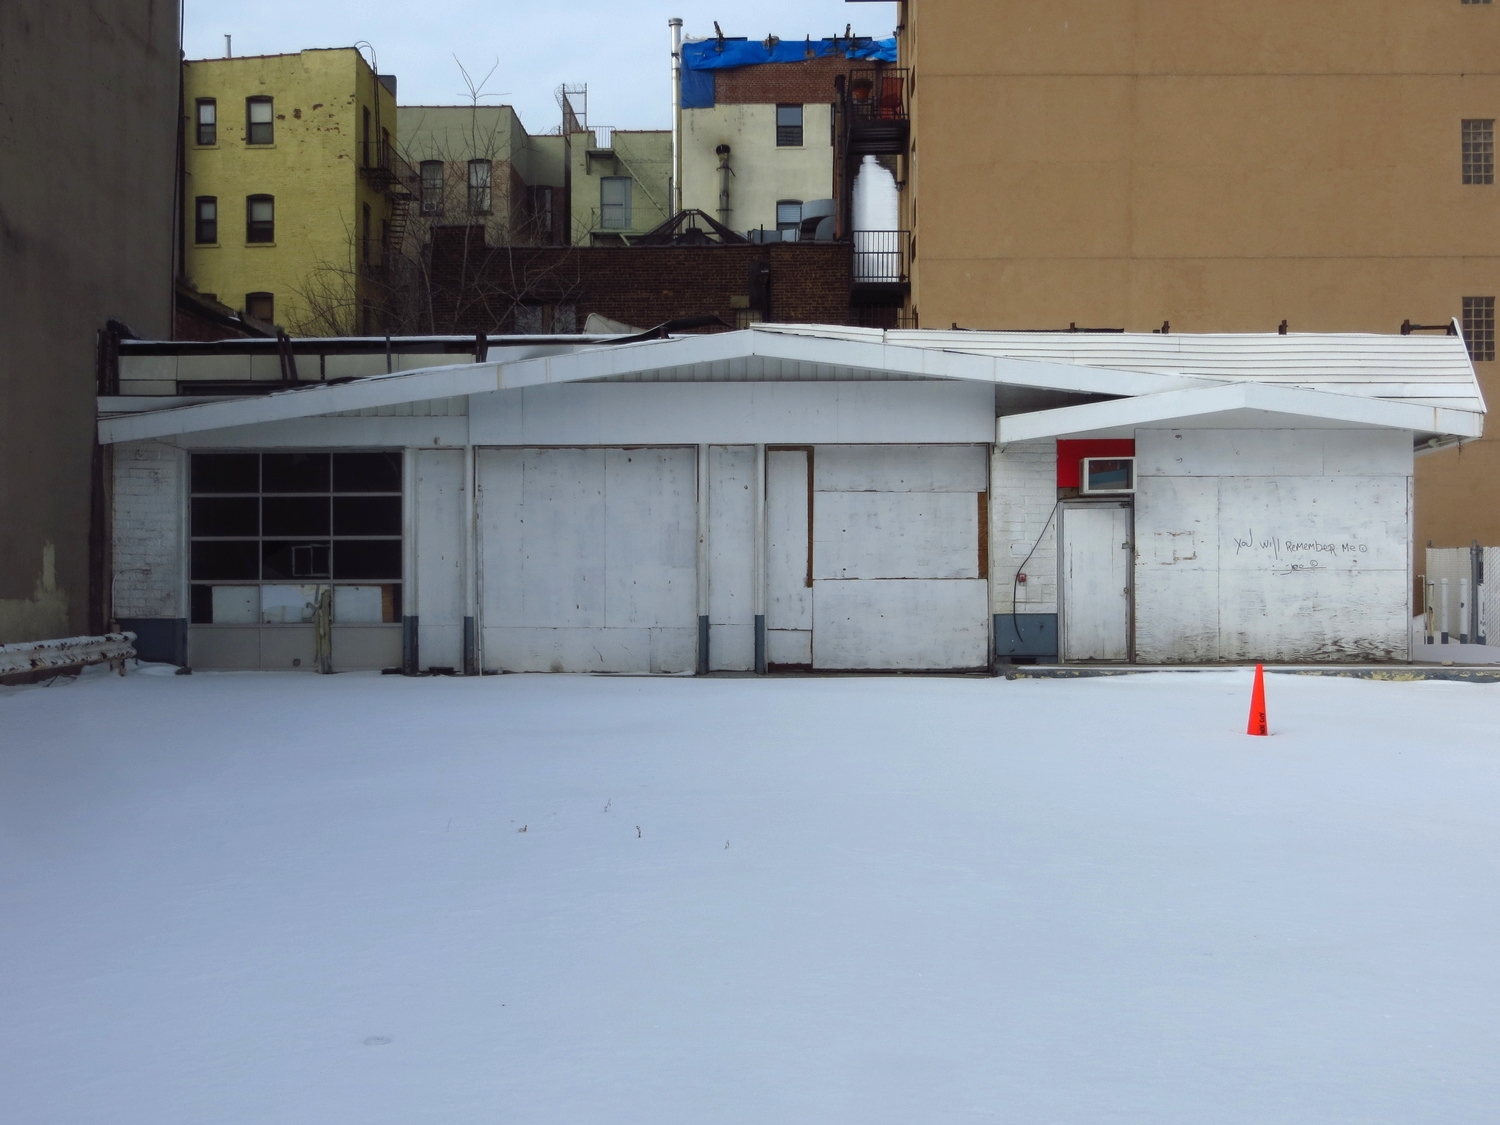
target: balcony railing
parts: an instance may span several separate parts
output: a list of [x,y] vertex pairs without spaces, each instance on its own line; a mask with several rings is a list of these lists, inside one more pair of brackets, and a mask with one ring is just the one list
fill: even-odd
[[858,305],[901,305],[910,291],[909,267],[911,240],[910,232],[897,230],[869,230],[852,232],[852,259],[851,300]]
[[361,156],[360,173],[377,189],[394,198],[411,199],[420,194],[420,176],[416,169],[401,157],[390,143],[380,141],[361,142]]
[[850,154],[888,154],[905,152],[910,126],[907,99],[908,69],[896,67],[856,68],[849,73],[845,90],[845,105]]

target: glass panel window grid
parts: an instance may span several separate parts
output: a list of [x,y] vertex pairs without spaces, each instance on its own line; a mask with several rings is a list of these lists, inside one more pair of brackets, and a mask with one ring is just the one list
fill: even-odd
[[273,98],[258,96],[247,99],[247,143],[253,145],[271,145],[274,141],[274,107]]
[[600,226],[605,229],[617,229],[628,230],[631,225],[631,177],[601,177],[600,182]]
[[399,451],[367,452],[236,453],[194,454],[191,461],[190,550],[191,611],[194,624],[274,624],[306,622],[322,587],[333,586],[335,623],[395,623],[400,621],[402,568],[402,471]]
[[195,242],[199,244],[216,244],[218,239],[217,197],[197,197],[195,204]]
[[477,214],[489,214],[491,210],[491,161],[487,159],[477,159],[468,161],[468,196],[469,212]]
[[1464,184],[1494,184],[1494,119],[1463,119],[1462,124],[1462,176]]
[[1493,361],[1495,357],[1495,296],[1478,297],[1464,297],[1462,304],[1463,311],[1462,322],[1464,337],[1473,361]]
[[445,164],[439,160],[421,161],[420,168],[420,212],[424,215],[440,215],[443,211],[443,196]]
[[776,143],[778,147],[799,147],[803,145],[803,105],[778,104],[776,108]]
[[217,115],[215,99],[198,99],[196,103],[196,143],[201,146],[211,146],[217,144]]

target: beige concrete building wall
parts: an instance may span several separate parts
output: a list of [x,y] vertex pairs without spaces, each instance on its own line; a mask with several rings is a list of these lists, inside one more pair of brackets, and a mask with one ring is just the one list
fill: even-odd
[[731,146],[730,213],[727,225],[740,232],[761,228],[776,230],[776,205],[779,200],[807,201],[832,198],[833,157],[830,104],[803,104],[803,143],[800,147],[776,145],[776,104],[724,104],[682,111],[683,147],[682,151],[683,207],[702,210],[721,221],[719,159],[715,150],[721,143]]
[[[1403,320],[1437,325],[1461,314],[1464,296],[1500,296],[1500,185],[1462,183],[1461,121],[1500,118],[1500,5],[1382,0],[1258,0],[1227,8],[1175,0],[1153,4],[1105,0],[906,0],[900,12],[902,62],[912,68],[913,137],[902,208],[916,239],[911,306],[923,327],[1056,328],[1069,325],[1184,331],[1267,331],[1286,319],[1290,330],[1396,332]],[[1417,463],[1417,542],[1500,542],[1500,442],[1487,438],[1459,450],[1429,454]],[[1491,401],[1500,401],[1500,373],[1492,360],[1475,364]],[[1476,487],[1493,498],[1475,504]]]
[[[187,276],[196,288],[240,310],[249,292],[270,292],[275,298],[275,320],[293,333],[363,332],[361,271],[368,263],[364,242],[363,207],[371,207],[371,255],[378,258],[381,223],[391,217],[390,200],[361,175],[364,110],[371,112],[371,141],[379,142],[382,130],[398,138],[396,100],[354,48],[344,48],[285,55],[198,60],[185,63],[185,108],[189,124],[186,151],[186,200]],[[250,244],[246,238],[246,197],[265,193],[275,198],[275,242]],[[246,99],[260,94],[274,98],[274,144],[246,144]],[[195,242],[194,200],[209,195],[219,200],[219,241],[210,245]],[[198,146],[192,124],[198,98],[215,98],[219,117],[216,144]]]

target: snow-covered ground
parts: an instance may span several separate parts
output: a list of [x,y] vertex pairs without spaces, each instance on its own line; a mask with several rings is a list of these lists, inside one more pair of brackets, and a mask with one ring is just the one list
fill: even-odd
[[1269,676],[1270,739],[1244,736],[1249,673],[1230,671],[1057,681],[891,678],[724,680],[512,676],[479,680],[263,674],[130,675],[0,692],[0,1120],[17,1125],[467,1125],[471,1123],[1091,1123],[1494,1122],[1500,1109],[1500,686]]

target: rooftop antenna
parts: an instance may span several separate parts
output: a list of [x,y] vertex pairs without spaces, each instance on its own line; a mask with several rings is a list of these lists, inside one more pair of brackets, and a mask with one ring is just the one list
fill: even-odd
[[725,45],[725,37],[719,25],[718,21],[714,21],[714,25],[717,41],[717,45],[716,50],[721,53],[724,49]]
[[225,45],[225,57],[228,58],[232,57],[232,37],[229,33],[224,35]]

